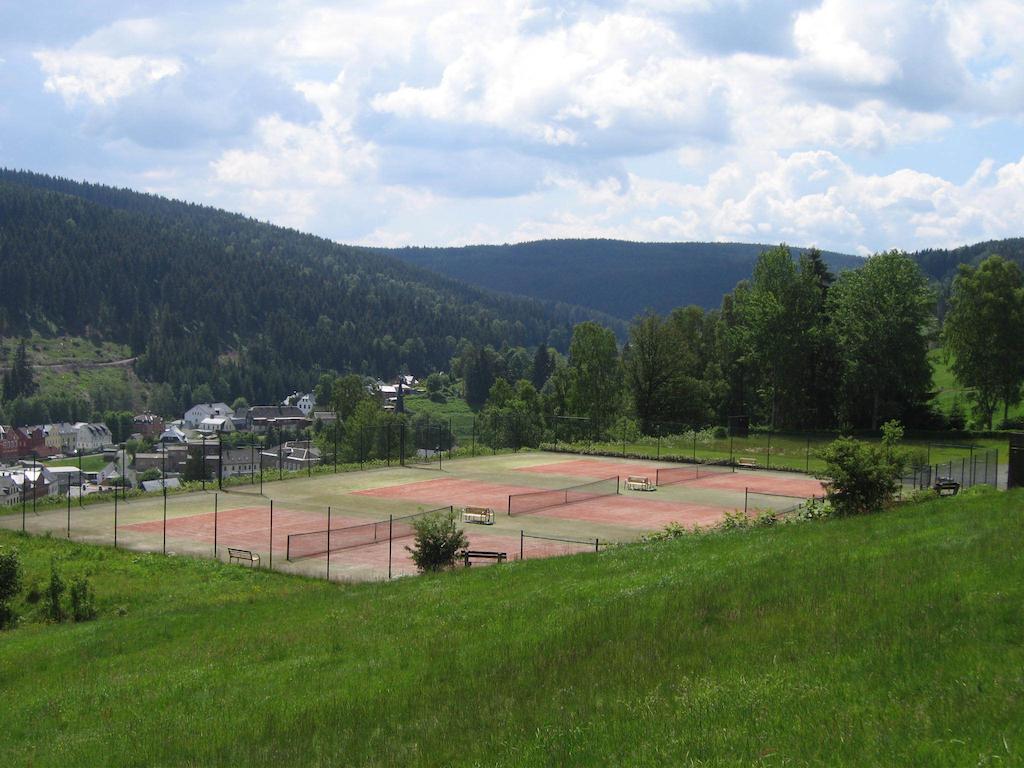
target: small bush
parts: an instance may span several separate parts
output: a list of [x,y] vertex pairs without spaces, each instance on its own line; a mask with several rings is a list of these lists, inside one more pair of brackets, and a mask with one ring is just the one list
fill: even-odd
[[831,503],[826,499],[809,499],[801,505],[789,519],[796,522],[823,520],[833,516],[835,512]]
[[913,491],[905,497],[905,500],[910,503],[917,503],[927,501],[938,498],[939,494],[933,488],[922,488]]
[[678,522],[671,522],[662,529],[652,533],[644,535],[641,540],[645,543],[653,543],[678,539],[691,534],[691,532]]
[[413,547],[406,547],[418,569],[424,572],[439,571],[453,566],[458,552],[468,547],[468,541],[463,531],[457,526],[455,511],[439,512],[419,518],[414,522],[415,534],[415,542]]
[[32,577],[27,586],[25,592],[25,602],[31,605],[35,605],[39,603],[42,598],[42,590],[39,581],[37,577]]
[[22,586],[22,570],[19,556],[17,550],[6,550],[0,547],[0,630],[15,625],[18,616],[9,603],[20,593]]
[[89,621],[96,618],[95,597],[87,576],[76,577],[71,582],[69,592],[71,615],[75,622]]
[[62,600],[66,587],[57,570],[55,562],[51,561],[51,577],[43,595],[43,607],[46,618],[55,623],[59,623],[64,620],[65,616]]
[[820,454],[826,465],[826,474],[831,478],[827,486],[827,497],[838,513],[844,515],[869,513],[878,511],[892,503],[901,487],[901,478],[908,464],[908,452],[896,447],[903,434],[902,427],[895,421],[883,424],[883,436],[881,444],[875,445],[848,438],[840,438],[829,445]]

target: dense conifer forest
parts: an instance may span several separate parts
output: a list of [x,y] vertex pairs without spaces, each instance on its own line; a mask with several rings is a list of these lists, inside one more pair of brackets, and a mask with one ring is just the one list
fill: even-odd
[[138,358],[137,371],[145,380],[168,383],[182,403],[191,400],[190,391],[207,384],[218,399],[240,394],[261,402],[297,387],[312,387],[321,369],[391,376],[402,368],[417,372],[444,368],[462,341],[494,346],[547,344],[565,350],[574,323],[593,318],[624,332],[623,324],[580,308],[491,293],[377,253],[351,247],[207,207],[112,188],[15,171],[0,171],[0,260],[4,274],[0,302],[0,335],[15,336],[35,332],[68,334],[124,342]]

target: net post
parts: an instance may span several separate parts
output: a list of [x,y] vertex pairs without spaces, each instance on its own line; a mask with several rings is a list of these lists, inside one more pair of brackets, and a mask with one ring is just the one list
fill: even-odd
[[520,547],[520,561],[524,560],[524,546],[525,532],[521,528]]
[[273,562],[273,516],[274,518],[273,509],[273,501],[271,498],[269,511],[270,519],[269,542],[269,569],[272,570]]
[[511,516],[512,496],[513,495],[509,495],[508,502],[508,516]]
[[744,512],[744,516],[747,516],[748,512],[748,506],[749,488],[745,488]]
[[214,525],[213,548],[213,555],[215,560],[218,559],[218,517],[219,497],[219,493],[215,493],[214,498]]
[[389,526],[388,549],[388,579],[392,579],[392,552],[393,530],[393,514],[389,514]]
[[616,495],[620,495],[620,476],[616,475]]
[[[326,556],[327,560],[326,567],[326,577],[329,582],[330,579],[330,563],[331,549],[330,545],[331,531],[331,515],[332,513],[331,506],[327,506],[327,551]],[[290,545],[290,537],[289,539],[289,547]]]
[[599,542],[599,538],[595,538],[595,552],[599,552],[599,548],[600,544]]

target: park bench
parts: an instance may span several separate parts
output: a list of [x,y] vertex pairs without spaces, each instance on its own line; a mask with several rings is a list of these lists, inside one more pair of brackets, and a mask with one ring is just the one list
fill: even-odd
[[628,476],[625,482],[625,487],[628,490],[643,491],[654,491],[655,487],[650,481],[647,476]]
[[941,496],[952,496],[957,494],[962,485],[949,477],[938,477],[932,488]]
[[494,551],[464,550],[460,554],[464,562],[465,567],[470,567],[473,560],[494,560],[500,563],[507,560],[507,553]]
[[741,457],[737,459],[737,465],[741,467],[756,468],[758,465],[756,458],[752,457]]
[[234,548],[228,548],[229,562],[248,562],[251,567],[257,566],[260,562],[260,555],[247,550]]
[[464,509],[462,515],[462,521],[487,525],[494,525],[494,509],[483,507],[473,507],[471,506]]

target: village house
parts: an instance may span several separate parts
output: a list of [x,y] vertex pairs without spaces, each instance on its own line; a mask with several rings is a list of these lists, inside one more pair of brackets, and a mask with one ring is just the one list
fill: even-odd
[[285,429],[291,430],[300,429],[310,426],[311,422],[297,406],[272,405],[270,406],[254,406],[249,409],[248,416],[248,426],[251,431],[258,433],[265,433],[268,428]]
[[101,423],[89,423],[79,422],[74,425],[76,432],[76,444],[75,449],[81,453],[94,453],[113,443],[112,433],[106,425]]
[[19,458],[18,452],[18,438],[15,429],[10,426],[4,426],[0,425],[0,462],[9,461]]
[[215,417],[226,418],[230,419],[233,414],[232,410],[227,404],[220,402],[215,403],[204,403],[196,404],[185,413],[183,420],[185,427],[193,429],[199,429],[204,419]]
[[265,449],[262,453],[262,465],[264,469],[276,469],[280,468],[286,471],[297,471],[306,469],[320,464],[321,458],[319,450],[311,445],[310,441],[289,441],[278,446]]
[[146,412],[133,417],[133,430],[141,435],[145,438],[152,440],[158,439],[165,427],[164,420],[160,417],[150,412]]

